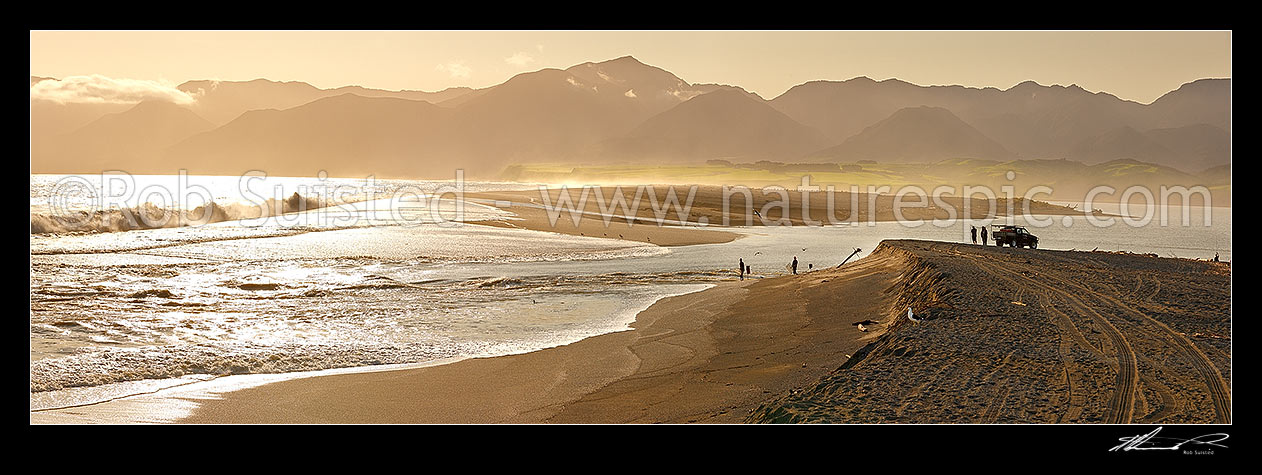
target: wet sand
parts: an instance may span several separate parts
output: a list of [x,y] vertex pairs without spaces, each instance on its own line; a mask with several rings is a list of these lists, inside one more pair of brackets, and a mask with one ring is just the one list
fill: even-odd
[[[839,269],[825,269],[801,275],[725,282],[705,291],[663,299],[639,314],[631,330],[588,338],[572,344],[518,355],[465,360],[427,368],[320,376],[282,381],[227,393],[199,403],[183,423],[1082,423],[1231,423],[1231,264],[1130,254],[999,248],[941,242],[900,240],[883,242],[870,256]],[[906,317],[910,306],[919,322]]]
[[226,394],[224,399],[205,401],[184,423],[637,423],[742,422],[760,403],[826,376],[881,330],[878,324],[868,333],[860,332],[853,322],[888,317],[890,294],[879,291],[890,287],[902,270],[898,260],[876,257],[835,269],[769,279],[725,282],[706,291],[663,299],[638,315],[632,330],[592,337],[569,345],[518,355],[465,360],[447,365],[411,370],[326,376],[280,382]]
[[629,223],[625,218],[611,217],[608,226],[599,215],[583,215],[576,226],[569,213],[561,213],[554,223],[544,209],[529,206],[529,198],[491,194],[482,195],[513,203],[500,208],[515,214],[517,219],[494,220],[470,222],[476,224],[510,228],[516,228],[590,237],[627,240],[650,243],[662,246],[676,246],[724,243],[740,238],[741,234],[727,231],[704,229],[694,225],[688,227],[633,220]]

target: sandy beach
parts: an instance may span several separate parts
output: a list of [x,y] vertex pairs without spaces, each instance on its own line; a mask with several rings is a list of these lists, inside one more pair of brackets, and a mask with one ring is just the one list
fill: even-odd
[[[1083,443],[1088,454],[1206,456],[1227,450],[1233,418],[1233,29],[1055,30],[540,30],[512,29],[30,30],[28,337],[30,425],[730,425],[862,430],[860,438],[817,438],[848,458],[871,458],[891,442],[912,456],[1017,453],[1073,458],[1068,442]],[[969,425],[1005,432],[998,437],[960,435]],[[1060,431],[1044,444],[1027,433]],[[919,425],[937,435],[901,434]]]
[[[582,188],[549,188],[547,201],[538,190],[467,193],[466,198],[512,212],[518,218],[480,221],[476,224],[643,242],[664,246],[724,243],[740,238],[741,234],[713,229],[705,229],[705,225],[755,226],[774,225],[779,221],[796,226],[833,224],[851,220],[858,222],[890,222],[900,220],[894,211],[894,197],[890,195],[857,195],[857,208],[850,193],[838,192],[830,204],[825,192],[811,193],[807,201],[799,191],[782,195],[762,189],[750,190],[749,198],[738,192],[725,197],[722,187],[697,185],[689,202],[690,186],[674,186],[676,203],[667,206],[671,185],[660,185],[653,188],[657,209],[646,190],[633,214],[629,210],[636,198],[637,187],[588,189],[586,201]],[[906,221],[946,219],[950,216],[948,210],[924,203],[921,208],[911,199],[900,212]],[[1012,204],[1017,214],[1027,205],[1032,212],[1042,215],[1081,215],[1081,211],[1063,206],[1036,201],[1024,202],[1017,200]],[[970,217],[979,219],[986,218],[990,205],[987,200],[969,200]],[[965,200],[945,197],[944,201],[963,215]],[[998,215],[1003,216],[1009,204],[1002,198],[996,205]],[[544,205],[551,205],[564,210],[551,217]],[[619,189],[625,207],[615,207]],[[563,196],[568,198],[570,205],[561,205]]]
[[[1228,264],[1103,253],[1003,249],[918,241],[888,241],[869,257],[841,268],[767,279],[729,282],[701,292],[664,299],[638,315],[632,330],[593,337],[568,345],[524,354],[464,361],[421,369],[289,380],[226,394],[223,399],[206,401],[182,423],[733,423],[745,422],[918,423],[1035,423],[1230,422],[1230,364]],[[915,308],[923,322],[907,320],[906,307]],[[982,278],[988,285],[961,285]],[[855,324],[866,321],[864,333]]]
[[[733,232],[680,226],[662,225],[647,219],[653,216],[650,210],[640,210],[638,216],[646,219],[629,221],[622,217],[610,216],[608,227],[599,215],[576,215],[581,218],[576,225],[569,212],[562,212],[553,223],[545,209],[538,207],[538,194],[531,196],[528,191],[521,194],[510,192],[468,194],[469,199],[495,200],[503,205],[499,208],[515,213],[517,219],[506,219],[479,221],[474,224],[511,228],[516,228],[590,237],[627,240],[650,243],[662,246],[675,246],[723,243],[739,239],[741,235]],[[600,212],[598,206],[592,205],[585,210],[592,213]]]
[[[707,290],[661,299],[636,315],[630,330],[603,334],[561,346],[514,355],[467,359],[419,368],[293,378],[192,399],[194,408],[179,423],[1066,423],[1230,423],[1230,264],[1130,254],[1000,248],[931,241],[885,240],[866,258],[801,274],[722,280]],[[743,235],[731,231],[656,224],[646,208],[632,224],[614,217],[606,228],[598,215],[586,215],[576,227],[564,212],[552,227],[545,210],[532,206],[528,192],[484,193],[472,199],[494,200],[517,216],[478,224],[678,246],[729,242]],[[55,422],[89,408],[41,413],[40,421]],[[907,308],[913,308],[919,322],[907,319]]]
[[[611,214],[610,231],[627,227],[626,218],[631,216],[637,230],[640,224],[657,226],[661,220],[668,224],[748,226],[840,224],[846,222],[888,222],[963,218],[984,219],[990,215],[990,202],[978,196],[968,200],[957,197],[941,197],[942,208],[928,196],[921,202],[913,195],[907,196],[895,207],[896,197],[891,194],[850,193],[839,190],[835,193],[816,191],[805,195],[800,191],[769,188],[748,189],[734,187],[725,192],[723,187],[708,185],[653,185],[650,198],[649,188],[639,189],[635,186],[590,188],[574,187],[548,189],[546,200],[540,190],[467,193],[465,198],[497,202],[500,207],[521,215],[524,220],[513,224],[531,229],[570,233],[580,232],[602,238],[603,222],[599,216]],[[1000,197],[995,203],[995,216],[1019,214],[1027,207],[1032,215],[1081,215],[1084,211],[1035,200],[1024,200],[1019,197],[1011,201]],[[709,231],[705,233],[665,237],[671,243],[698,243],[735,238]],[[541,207],[549,204],[559,209],[580,209],[585,215],[578,229],[572,224],[570,211],[561,211],[555,227]],[[628,211],[636,202],[638,192],[639,201],[633,213]],[[615,233],[603,237],[616,237]]]
[[869,312],[887,306],[887,295],[869,290],[887,288],[899,274],[892,261],[875,259],[843,269],[772,279],[730,282],[702,292],[664,299],[638,315],[632,330],[589,338],[573,344],[520,355],[470,360],[415,370],[330,376],[282,382],[231,393],[221,400],[208,401],[183,423],[273,422],[318,423],[540,423],[741,422],[760,402],[820,378],[847,360],[871,335],[858,331],[852,322],[876,317]]

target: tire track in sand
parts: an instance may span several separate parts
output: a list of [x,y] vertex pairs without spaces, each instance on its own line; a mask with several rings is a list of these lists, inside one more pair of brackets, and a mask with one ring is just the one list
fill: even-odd
[[1217,368],[1200,349],[1183,334],[1175,331],[1165,324],[1113,297],[1095,292],[1071,281],[1057,279],[1066,285],[1094,295],[1124,311],[1132,315],[1139,317],[1141,321],[1158,330],[1156,337],[1163,339],[1168,343],[1179,349],[1186,355],[1196,371],[1200,376],[1200,380],[1206,387],[1211,397],[1216,416],[1215,423],[1230,423],[1231,417],[1230,393],[1227,387],[1225,380]]
[[[1071,352],[1072,347],[1076,344],[1101,361],[1110,361],[1109,357],[1099,348],[1090,343],[1076,327],[1068,315],[1056,308],[1053,300],[1046,294],[1035,295],[1042,308],[1051,314],[1060,334],[1058,352],[1062,362],[1066,394],[1065,411],[1057,418],[1057,423],[1066,423],[1073,422],[1080,418],[1087,399],[1081,384],[1081,370]],[[987,270],[979,263],[973,262],[981,271],[996,279],[1003,280],[1020,288],[1020,282]]]
[[1001,390],[992,398],[983,414],[979,423],[984,424],[992,424],[996,422],[1005,403],[1011,391],[1007,378],[1000,381]]
[[[1007,280],[1020,285],[1024,284],[1042,290],[1035,292],[1050,302],[1053,296],[1058,296],[1068,302],[1078,313],[1086,315],[1101,325],[1115,350],[1116,387],[1109,402],[1105,417],[1104,423],[1131,423],[1133,415],[1135,396],[1138,391],[1138,368],[1136,356],[1129,342],[1110,320],[1097,312],[1075,295],[1062,289],[1046,284],[1026,275],[1006,269],[1002,265],[979,259],[973,261],[985,272],[997,277],[1008,276]],[[1099,297],[1099,292],[1086,291]]]

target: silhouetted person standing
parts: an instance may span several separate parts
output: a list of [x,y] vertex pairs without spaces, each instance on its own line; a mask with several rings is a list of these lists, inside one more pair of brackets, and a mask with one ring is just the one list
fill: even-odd
[[744,280],[745,270],[746,268],[742,258],[741,257],[740,261],[738,269],[739,269],[740,276],[740,280]]
[[971,227],[971,232],[972,242],[973,244],[977,244],[977,238],[978,240],[977,232],[977,228],[974,226]]
[[792,272],[795,276],[797,273],[798,262],[796,256],[794,256],[792,263]]
[[987,243],[987,229],[984,225],[981,231],[981,236],[982,244],[984,247]]

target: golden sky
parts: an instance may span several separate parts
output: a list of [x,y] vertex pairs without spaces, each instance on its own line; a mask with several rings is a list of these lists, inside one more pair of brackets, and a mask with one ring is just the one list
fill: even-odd
[[644,63],[661,67],[690,82],[735,84],[771,99],[795,85],[815,79],[842,80],[864,75],[877,80],[895,78],[922,85],[954,84],[1005,89],[1026,80],[1047,84],[1076,84],[1088,90],[1109,92],[1122,98],[1147,103],[1184,83],[1204,77],[1231,77],[1231,32],[1225,31],[730,31],[73,31],[31,31],[31,76],[60,77],[97,74],[120,79],[156,80],[175,84],[194,79],[248,80],[257,78],[304,81],[323,88],[353,85],[385,89],[437,90],[454,86],[484,87],[498,84],[518,73],[632,55]]

